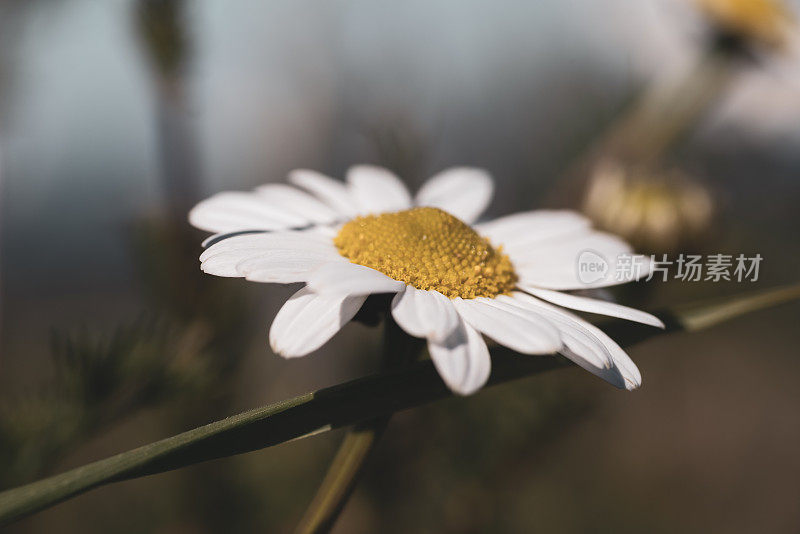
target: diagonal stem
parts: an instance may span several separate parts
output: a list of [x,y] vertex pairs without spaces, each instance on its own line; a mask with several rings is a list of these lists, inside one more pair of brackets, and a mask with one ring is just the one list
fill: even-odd
[[[414,362],[402,371],[383,373],[348,382],[239,414],[51,477],[0,493],[0,527],[105,484],[169,471],[201,462],[248,452],[376,418],[452,396],[429,361]],[[702,330],[744,314],[800,299],[800,284],[749,295],[728,297],[719,302],[696,308],[679,309],[658,314],[667,325],[667,332]],[[571,365],[562,357],[521,357],[510,350],[495,346],[492,350],[492,374],[486,387]],[[623,348],[661,333],[654,329],[616,319],[602,326]]]
[[[357,424],[347,433],[328,470],[313,500],[306,511],[296,530],[297,534],[313,534],[329,532],[332,528],[356,486],[366,463],[388,425],[392,414],[387,414]],[[384,323],[383,352],[383,370],[402,369],[412,362],[420,352],[423,343],[404,333],[388,313]]]

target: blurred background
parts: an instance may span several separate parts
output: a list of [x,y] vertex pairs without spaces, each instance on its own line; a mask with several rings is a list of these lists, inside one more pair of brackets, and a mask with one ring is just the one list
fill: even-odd
[[[318,353],[288,363],[270,352],[266,337],[271,318],[294,289],[203,276],[197,263],[203,233],[189,227],[185,216],[192,204],[213,193],[284,180],[288,171],[302,166],[340,177],[352,163],[387,165],[416,189],[431,174],[454,164],[487,168],[498,182],[489,217],[540,207],[569,207],[587,212],[600,226],[627,236],[643,253],[762,254],[758,282],[648,282],[613,292],[620,302],[651,309],[796,282],[800,268],[800,48],[796,23],[800,3],[759,0],[602,0],[370,2],[114,0],[0,0],[0,489],[5,489],[241,411],[377,371],[380,329],[351,324]],[[396,414],[335,532],[796,532],[800,529],[799,304],[751,315],[700,334],[660,337],[630,349],[645,378],[640,391],[620,392],[579,369],[558,371]],[[311,498],[343,434],[336,432],[174,472],[102,488],[20,522],[8,532],[290,532]]]

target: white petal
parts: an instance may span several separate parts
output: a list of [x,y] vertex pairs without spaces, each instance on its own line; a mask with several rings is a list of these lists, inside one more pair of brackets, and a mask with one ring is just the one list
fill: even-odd
[[447,386],[456,393],[463,395],[469,395],[481,388],[489,378],[491,369],[491,361],[487,346],[479,333],[464,321],[459,320],[456,328],[452,330],[449,336],[440,342],[429,341],[428,347],[431,358],[439,374]]
[[267,184],[256,188],[256,193],[272,204],[280,206],[314,223],[321,224],[328,224],[338,220],[343,216],[330,207],[310,195],[295,188],[284,184]]
[[392,314],[397,323],[408,333],[413,336],[437,340],[444,340],[460,322],[457,312],[448,298],[436,291],[419,290],[407,285],[404,290],[396,295],[392,302]]
[[358,214],[358,205],[343,183],[315,171],[303,169],[291,171],[288,178],[289,182],[308,190],[339,213],[345,216],[351,217]]
[[307,288],[303,288],[292,296],[279,311],[272,324],[269,335],[272,350],[286,358],[303,356],[319,348],[341,329],[359,310],[366,298],[362,296],[332,295],[316,295]]
[[308,278],[308,286],[314,291],[321,294],[339,294],[362,295],[381,293],[395,293],[404,289],[405,283],[395,280],[376,270],[357,264],[346,262],[327,263],[311,273]]
[[268,283],[286,283],[307,282],[310,274],[326,263],[333,262],[345,262],[346,260],[340,256],[332,257],[325,254],[307,253],[299,254],[294,250],[274,251],[262,256],[248,259],[239,262],[235,267],[237,271],[249,281]]
[[586,312],[621,318],[665,329],[663,322],[657,317],[646,312],[611,302],[574,295],[556,291],[532,287],[520,286],[526,292],[560,306]]
[[[529,247],[511,246],[505,248],[520,278],[520,283],[525,285],[556,290],[582,289],[618,285],[644,276],[649,271],[649,261],[645,257],[633,254],[630,246],[621,239],[613,235],[600,232],[590,232],[583,235]],[[637,270],[625,268],[625,260],[636,263],[641,267]],[[586,271],[586,266],[591,266],[594,270]]]
[[556,352],[561,348],[562,344],[558,331],[544,319],[531,316],[525,317],[499,306],[493,305],[487,302],[492,299],[479,298],[475,299],[465,299],[455,298],[453,303],[460,315],[468,324],[497,342],[512,349],[524,354],[548,354]]
[[512,243],[506,243],[504,247],[520,261],[534,261],[556,257],[567,256],[571,259],[575,259],[582,250],[592,250],[606,256],[614,256],[626,253],[632,253],[632,249],[629,244],[619,237],[612,234],[593,230],[572,233],[555,240],[548,240],[535,246],[522,246]]
[[[206,249],[212,245],[224,240],[234,237],[243,235],[262,234],[271,232],[267,230],[244,230],[242,231],[215,233],[205,238],[201,243],[201,248]],[[295,230],[288,230],[291,231],[311,231],[310,227],[309,229]],[[313,227],[315,231],[323,227]]]
[[305,250],[332,251],[338,253],[330,237],[315,231],[307,230],[305,231],[287,231],[238,235],[226,239],[210,246],[200,255],[200,260],[203,261],[214,255],[225,252],[247,249],[259,249],[263,250],[278,249],[290,249],[294,248]]
[[[299,261],[304,258],[309,261],[320,260],[313,268],[319,266],[323,260],[332,261],[343,260],[336,250],[329,238],[310,232],[280,232],[274,233],[235,236],[214,244],[202,253],[200,257],[202,271],[218,276],[235,277],[244,276],[248,273],[241,272],[238,267],[246,261],[272,257],[277,261],[290,262],[293,258]],[[288,280],[280,279],[284,283],[304,280]]]
[[356,200],[362,212],[376,214],[407,209],[411,207],[411,197],[405,186],[398,177],[386,169],[380,167],[365,165],[360,165],[349,168],[346,178],[351,194]]
[[494,245],[503,245],[506,250],[510,247],[516,246],[524,250],[535,243],[547,242],[560,237],[571,235],[579,235],[588,231],[591,226],[590,221],[585,217],[575,212],[563,210],[538,210],[518,213],[476,225],[475,229],[482,235],[489,238]]
[[[501,296],[501,299],[512,299],[519,305],[550,314],[564,337],[568,349],[561,352],[580,366],[618,387],[633,390],[641,385],[641,375],[637,367],[621,347],[599,328],[567,311],[549,304],[524,293],[515,292],[512,297]],[[609,368],[605,366],[597,366],[596,359],[601,356],[610,358],[613,365]]]
[[463,167],[447,169],[435,175],[424,184],[417,194],[415,200],[415,205],[437,207],[453,215],[468,224],[472,223],[481,215],[488,205],[493,195],[494,185],[492,178],[488,173],[480,169]]
[[219,233],[232,232],[248,230],[273,230],[307,226],[310,221],[266,200],[251,192],[221,192],[199,203],[189,212],[189,222],[194,226],[203,230]]
[[244,277],[250,281],[270,283],[288,283],[305,282],[309,274],[324,264],[331,261],[345,261],[342,259],[332,258],[326,255],[310,254],[298,254],[296,250],[277,249],[266,253],[260,252],[246,251],[239,253],[231,253],[214,256],[202,263],[201,269],[208,274],[227,277]]
[[[577,365],[602,379],[617,388],[632,390],[640,386],[626,380],[620,368],[615,365],[609,368],[596,366],[587,356],[595,349],[588,345],[583,348],[579,345],[572,344],[566,346],[562,353],[567,358]],[[566,327],[564,332],[562,332],[566,339],[570,339],[568,332],[569,327]]]
[[566,348],[576,353],[586,360],[588,364],[599,369],[608,369],[614,366],[613,359],[610,353],[598,342],[590,331],[573,328],[566,328],[572,325],[571,317],[557,313],[554,309],[532,305],[524,300],[515,293],[514,297],[503,295],[497,297],[497,301],[512,306],[515,311],[526,310],[530,313],[536,313],[544,317],[558,330]]

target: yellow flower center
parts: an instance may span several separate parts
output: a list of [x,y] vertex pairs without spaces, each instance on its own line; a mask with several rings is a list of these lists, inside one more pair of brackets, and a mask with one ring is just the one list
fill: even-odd
[[358,217],[345,224],[333,241],[341,254],[356,264],[364,265],[421,290],[435,290],[451,298],[493,297],[511,292],[517,280],[512,264],[501,248],[494,249],[488,241],[459,219],[437,208],[421,207],[398,212]]

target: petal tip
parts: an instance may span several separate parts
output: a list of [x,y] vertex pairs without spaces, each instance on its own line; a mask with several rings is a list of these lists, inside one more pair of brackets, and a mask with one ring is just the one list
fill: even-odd
[[640,385],[642,385],[640,380],[635,382],[627,378],[626,377],[624,388],[628,391],[632,391],[636,390],[642,386]]

